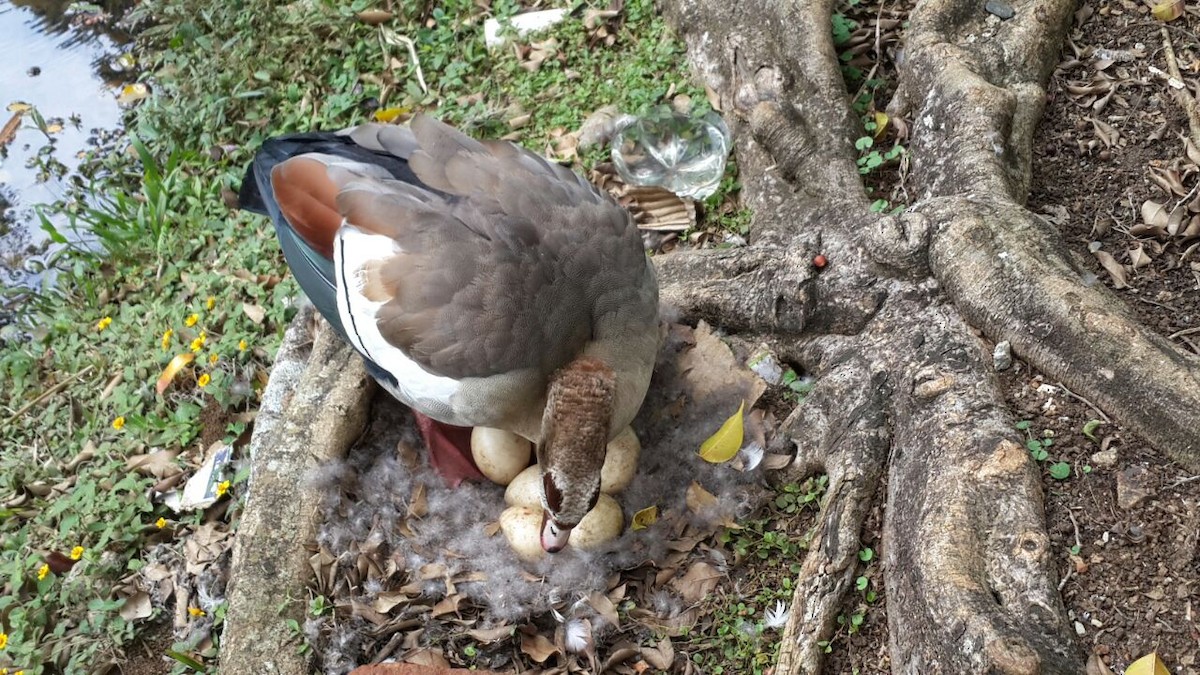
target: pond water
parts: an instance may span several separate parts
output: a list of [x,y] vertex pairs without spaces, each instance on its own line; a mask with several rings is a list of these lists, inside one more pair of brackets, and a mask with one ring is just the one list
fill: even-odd
[[[108,28],[103,6],[48,0],[0,0],[0,45],[5,46],[0,59],[0,130],[13,123],[20,125],[0,149],[0,286],[37,284],[48,243],[36,211],[36,205],[51,203],[65,194],[80,155],[108,132],[120,126],[122,113],[115,99],[124,79],[110,66],[121,53],[125,37]],[[43,171],[48,160],[60,163],[65,175]],[[46,130],[40,129],[33,110],[45,121]]]

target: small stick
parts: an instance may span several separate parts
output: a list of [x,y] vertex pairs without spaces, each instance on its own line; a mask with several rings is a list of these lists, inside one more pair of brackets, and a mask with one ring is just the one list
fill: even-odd
[[23,406],[9,417],[6,421],[5,425],[11,424],[35,406],[51,396],[61,391],[74,382],[88,374],[95,366],[90,365],[85,368],[75,375],[61,382],[47,390]]
[[1105,423],[1111,423],[1110,418],[1100,409],[1093,403],[1087,399],[1073,392],[1061,383],[1055,385],[1065,393],[1088,406],[1101,417]]
[[1199,480],[1200,480],[1200,475],[1192,476],[1180,479],[1165,488],[1168,490],[1173,489],[1182,485]]
[[[1187,114],[1191,140],[1197,149],[1200,149],[1200,113],[1197,109],[1196,102],[1185,84],[1183,89],[1176,89],[1169,85],[1172,94]],[[1169,73],[1172,78],[1182,84],[1183,79],[1179,69],[1176,56],[1168,30],[1164,27],[1161,31],[1163,38],[1164,49]]]
[[1183,336],[1195,334],[1200,333],[1200,326],[1194,327],[1180,330],[1168,336],[1169,339],[1175,339]]
[[1072,512],[1068,508],[1068,515],[1073,525],[1074,529],[1074,534],[1076,545],[1079,549],[1082,549],[1082,546],[1078,524]]

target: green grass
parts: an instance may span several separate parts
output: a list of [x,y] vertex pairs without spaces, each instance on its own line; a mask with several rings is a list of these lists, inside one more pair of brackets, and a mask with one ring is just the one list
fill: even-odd
[[[512,132],[508,121],[522,111],[531,116],[519,139],[533,149],[544,150],[556,130],[575,130],[594,109],[610,103],[629,113],[661,101],[671,88],[704,106],[705,96],[689,81],[682,49],[647,0],[629,0],[610,46],[591,50],[582,11],[552,31],[558,49],[538,70],[527,69],[511,48],[488,53],[482,41],[483,12],[471,0],[450,0],[427,12],[416,2],[384,27],[413,40],[429,89],[420,89],[406,49],[389,45],[382,30],[355,19],[356,12],[377,6],[364,0],[283,4],[252,0],[212,3],[200,0],[144,0],[134,12],[151,26],[138,37],[138,56],[153,94],[127,120],[132,144],[96,151],[84,161],[91,201],[75,195],[59,206],[78,233],[49,231],[65,248],[55,259],[56,281],[43,293],[4,287],[0,299],[20,299],[19,322],[0,331],[0,474],[0,505],[0,667],[34,673],[83,671],[120,658],[140,626],[120,618],[119,581],[144,566],[147,546],[160,542],[179,544],[199,522],[198,514],[178,518],[146,497],[152,479],[126,470],[127,458],[161,449],[179,452],[193,463],[202,457],[201,439],[237,439],[245,427],[232,416],[253,411],[298,290],[287,274],[269,223],[225,206],[255,148],[267,136],[285,131],[343,127],[366,120],[378,108],[426,109],[479,135],[496,137]],[[718,197],[710,199],[713,226],[744,233],[749,216]],[[177,673],[213,666],[214,652],[176,643]],[[154,388],[161,371],[180,353],[195,357],[161,395]],[[42,571],[48,560],[81,547],[80,559],[69,572]],[[518,11],[513,2],[499,1],[491,9],[499,17]],[[737,191],[732,168],[721,195]],[[595,150],[582,158],[585,165],[604,158]],[[206,608],[219,621],[224,607]]]

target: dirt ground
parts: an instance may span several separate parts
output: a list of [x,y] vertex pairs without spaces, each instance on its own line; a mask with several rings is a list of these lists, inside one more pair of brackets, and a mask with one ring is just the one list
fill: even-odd
[[[1188,153],[1183,137],[1189,133],[1187,117],[1170,93],[1168,82],[1151,69],[1167,71],[1162,25],[1142,2],[1090,0],[1082,4],[1048,91],[1047,107],[1033,146],[1033,187],[1028,206],[1059,226],[1069,247],[1097,278],[1118,293],[1145,323],[1186,352],[1200,354],[1200,271],[1195,264],[1200,231],[1185,236],[1198,183],[1197,153]],[[1080,651],[1097,654],[1117,673],[1139,657],[1156,650],[1173,673],[1196,675],[1200,666],[1200,479],[1159,455],[1142,440],[1109,420],[1091,405],[1019,362],[999,378],[1017,419],[1030,422],[1027,434],[1033,440],[1053,439],[1042,464],[1047,518],[1065,606],[1073,620]],[[839,637],[827,667],[830,673],[889,672],[886,617],[873,606],[858,634]],[[1197,74],[1200,18],[1192,10],[1169,24],[1168,32],[1183,76],[1194,93]],[[1164,216],[1180,204],[1181,226],[1173,232],[1141,207],[1149,200],[1165,205]],[[1107,271],[1093,251],[1108,252],[1120,268],[1115,275]],[[1052,477],[1048,468],[1061,461],[1071,468],[1065,480]],[[878,518],[868,525],[867,540],[879,537]]]

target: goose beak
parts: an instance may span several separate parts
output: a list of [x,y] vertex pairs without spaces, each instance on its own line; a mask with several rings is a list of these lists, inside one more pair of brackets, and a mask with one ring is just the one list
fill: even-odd
[[556,553],[562,550],[567,544],[571,532],[571,528],[565,528],[554,522],[547,512],[543,509],[543,517],[541,537],[541,544],[543,549],[549,553]]

